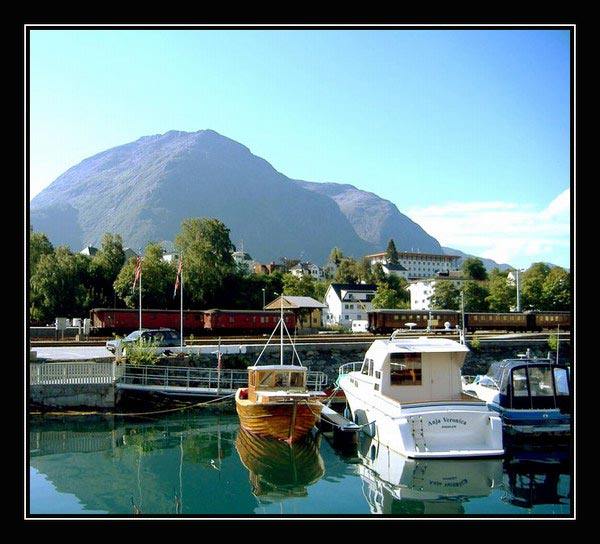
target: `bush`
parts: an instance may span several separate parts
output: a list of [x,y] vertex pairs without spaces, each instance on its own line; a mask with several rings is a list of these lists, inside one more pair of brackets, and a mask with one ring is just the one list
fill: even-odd
[[472,349],[477,350],[480,348],[481,344],[479,337],[475,336],[473,336],[470,342],[470,345]]
[[558,349],[558,335],[555,333],[551,333],[549,336],[548,341],[548,345],[550,349],[550,350],[555,351]]
[[155,365],[159,359],[159,355],[157,351],[159,344],[157,340],[148,340],[141,338],[137,342],[133,342],[125,346],[124,349],[126,355],[127,363],[134,366],[149,365]]

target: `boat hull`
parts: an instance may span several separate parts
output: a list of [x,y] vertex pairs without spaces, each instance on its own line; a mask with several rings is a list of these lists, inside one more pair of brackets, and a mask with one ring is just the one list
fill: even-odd
[[417,459],[436,458],[493,457],[504,455],[501,418],[483,403],[453,401],[402,405],[395,401],[383,397],[367,399],[357,396],[351,386],[348,377],[341,377],[339,383],[344,391],[355,423],[362,425],[362,430],[393,450],[408,457]]
[[316,423],[319,417],[323,406],[320,401],[313,399],[298,399],[281,402],[258,403],[240,398],[240,389],[236,394],[236,410],[240,420],[241,427],[246,431],[258,436],[275,438],[290,443],[294,443],[306,436]]

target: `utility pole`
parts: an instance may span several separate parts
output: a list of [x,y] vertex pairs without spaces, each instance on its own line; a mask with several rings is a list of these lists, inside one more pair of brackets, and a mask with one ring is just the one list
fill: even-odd
[[516,281],[517,301],[517,307],[516,311],[519,312],[521,311],[520,294],[519,270],[520,269],[516,269]]

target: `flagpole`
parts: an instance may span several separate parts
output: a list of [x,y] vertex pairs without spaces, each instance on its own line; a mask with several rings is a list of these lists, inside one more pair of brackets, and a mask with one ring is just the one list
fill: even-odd
[[181,271],[180,284],[181,286],[180,297],[180,342],[181,352],[183,353],[184,336],[183,329],[183,275]]
[[140,257],[140,272],[139,281],[140,279],[139,288],[139,329],[141,332],[142,328],[142,257]]

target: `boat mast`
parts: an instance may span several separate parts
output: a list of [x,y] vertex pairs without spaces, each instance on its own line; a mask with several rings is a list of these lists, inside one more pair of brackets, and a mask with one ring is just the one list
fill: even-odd
[[280,316],[280,365],[283,365],[283,333],[284,329],[283,314],[283,294],[281,294]]

